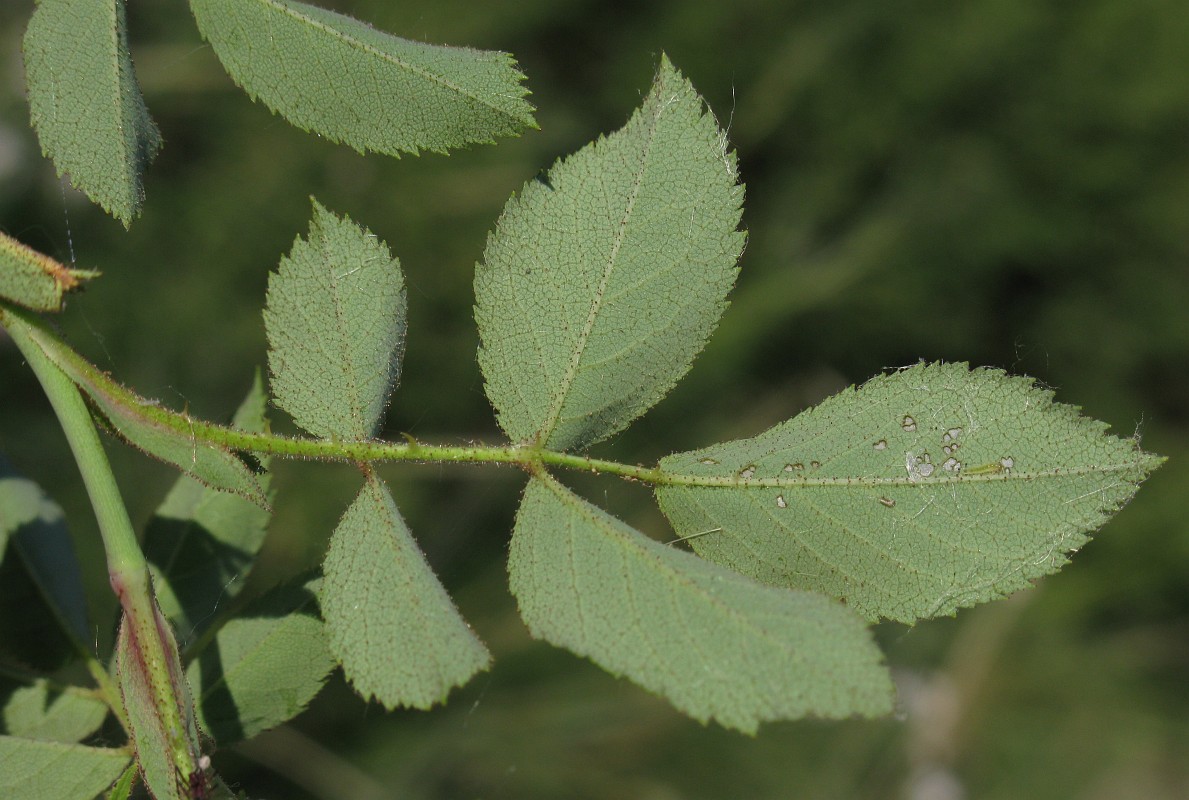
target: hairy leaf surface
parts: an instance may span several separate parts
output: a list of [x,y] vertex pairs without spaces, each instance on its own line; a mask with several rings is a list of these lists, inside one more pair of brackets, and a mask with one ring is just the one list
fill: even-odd
[[463,620],[422,555],[400,515],[385,485],[372,475],[338,525],[325,560],[321,605],[332,651],[356,690],[366,698],[374,697],[387,707],[408,706],[424,709],[444,700],[449,691],[489,665],[488,651]]
[[297,126],[364,152],[371,150],[395,156],[426,150],[441,152],[467,144],[488,142],[535,126],[520,73],[507,53],[430,45],[395,37],[347,16],[292,0],[189,0],[200,29],[237,85]]
[[[164,666],[171,686],[166,694],[153,684],[162,673],[152,661],[151,649],[143,646],[129,618],[125,615],[120,626],[116,648],[116,673],[129,725],[129,731],[145,783],[155,800],[188,800],[181,790],[189,785],[189,774],[179,774],[182,765],[198,762],[198,737],[189,687],[176,655],[177,648],[169,623],[156,611],[156,628],[164,644],[169,663]],[[157,699],[167,694],[176,699],[182,730],[170,724],[167,717],[157,705]]]
[[842,599],[865,616],[912,622],[1003,596],[1060,567],[1114,511],[1131,498],[1140,482],[1163,460],[1140,450],[1135,442],[1108,435],[1104,424],[1080,416],[1075,407],[1054,403],[1051,392],[995,369],[970,369],[964,364],[924,364],[873,379],[859,389],[850,389],[759,436],[664,458],[661,468],[704,484],[659,486],[657,499],[677,531],[704,557],[767,583],[821,592]]
[[268,336],[272,390],[278,405],[292,415],[297,423],[316,436],[358,440],[376,435],[388,397],[399,376],[406,326],[406,297],[399,264],[382,241],[347,218],[340,219],[315,202],[308,241],[298,238],[277,272],[270,275],[264,318]]
[[678,709],[703,722],[713,719],[730,728],[752,733],[764,721],[815,716],[881,715],[891,711],[892,684],[879,652],[864,624],[850,609],[819,595],[766,586],[648,538],[580,498],[548,476],[531,480],[518,513],[509,562],[511,584],[523,617],[533,635],[576,652],[668,699]]
[[108,714],[108,706],[94,691],[73,687],[59,688],[52,686],[45,679],[39,679],[32,684],[15,690],[7,699],[0,715],[3,733],[24,738],[68,743],[80,741],[96,731]]
[[252,737],[298,715],[319,691],[336,663],[329,651],[322,621],[317,614],[316,581],[304,586],[282,588],[268,594],[223,626],[190,664],[186,672],[195,693],[199,727],[222,747]]
[[98,276],[99,272],[71,269],[46,255],[28,247],[17,240],[0,231],[0,297],[37,311],[58,311],[61,307],[64,294],[78,289],[84,281]]
[[26,32],[23,44],[31,116],[45,154],[52,159],[59,174],[69,173],[72,183],[127,226],[140,211],[144,195],[142,173],[161,145],[160,133],[149,115],[138,87],[128,47],[124,0],[39,0]]
[[506,206],[475,275],[476,317],[482,342],[479,355],[489,397],[498,412],[500,424],[513,441],[533,440],[554,449],[580,448],[619,432],[663,397],[689,367],[723,313],[745,236],[737,230],[743,193],[725,137],[691,85],[664,57],[651,92],[624,128],[556,164],[545,179],[531,181]]
[[123,750],[88,747],[75,744],[30,740],[0,735],[0,797],[28,800],[92,800],[118,779],[130,760],[129,754]]
[[[183,475],[176,482],[148,525],[145,533],[144,550],[154,569],[155,584],[162,610],[185,638],[189,638],[213,621],[219,605],[238,594],[264,541],[270,516],[266,510],[238,495],[217,491]],[[267,399],[261,378],[257,375],[247,396],[232,420],[232,427],[249,432],[267,432],[268,425],[264,415]],[[270,458],[260,460],[261,473],[258,477],[262,492],[268,493]]]

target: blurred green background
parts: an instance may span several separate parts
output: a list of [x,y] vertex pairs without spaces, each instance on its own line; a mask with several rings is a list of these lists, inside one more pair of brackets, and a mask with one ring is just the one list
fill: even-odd
[[[60,326],[79,351],[141,393],[207,418],[227,418],[266,356],[260,311],[268,272],[309,222],[309,195],[367,225],[400,255],[410,289],[408,356],[384,435],[442,442],[498,440],[476,362],[470,281],[486,235],[508,196],[543,167],[624,122],[646,91],[662,50],[695,82],[739,149],[750,241],[731,309],[691,373],[659,407],[595,454],[645,464],[669,452],[756,433],[847,385],[921,358],[971,361],[1030,375],[1170,460],[1064,572],[1013,598],[925,624],[877,628],[901,687],[901,713],[887,721],[770,724],[754,739],[700,726],[628,683],[528,638],[506,588],[502,563],[522,476],[510,469],[389,467],[383,470],[410,525],[497,663],[432,713],[387,713],[356,698],[338,677],[293,725],[216,756],[216,767],[253,796],[299,800],[405,798],[1189,798],[1189,360],[1189,5],[1171,0],[904,2],[630,2],[347,0],[325,3],[404,37],[512,51],[526,73],[542,130],[447,157],[365,157],[298,131],[239,93],[198,36],[182,2],[136,1],[130,7],[134,61],[166,146],[148,172],[146,213],[127,232],[57,178],[28,126],[19,44],[33,0],[0,3],[0,227],[30,245],[105,275],[71,300]],[[10,344],[0,340],[0,451],[65,506],[87,571],[96,620],[113,619],[97,536],[73,463],[40,390]],[[277,510],[259,586],[316,563],[358,480],[344,467],[279,465]],[[175,476],[161,466],[116,444],[110,450],[135,522],[147,519]],[[669,535],[645,491],[605,480],[573,481],[586,494],[659,539]]]

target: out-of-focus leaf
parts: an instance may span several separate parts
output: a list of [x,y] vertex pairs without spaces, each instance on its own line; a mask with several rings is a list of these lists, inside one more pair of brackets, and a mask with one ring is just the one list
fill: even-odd
[[509,202],[489,240],[475,279],[476,317],[482,341],[479,356],[489,395],[503,428],[513,441],[533,440],[554,449],[582,448],[621,430],[661,399],[689,368],[724,311],[745,237],[737,229],[744,189],[737,182],[735,155],[726,150],[726,138],[689,82],[663,57],[652,91],[624,128],[556,164],[545,179],[531,181]]
[[0,797],[16,800],[91,800],[111,786],[125,769],[131,757],[123,750],[88,747],[82,745],[24,739],[0,735]]
[[124,0],[39,0],[26,32],[23,44],[31,116],[45,154],[52,158],[59,174],[69,173],[73,184],[127,226],[138,215],[144,200],[142,173],[161,145],[159,132],[149,115],[138,87],[128,47]]
[[284,722],[299,714],[318,692],[336,663],[328,648],[323,623],[317,615],[316,581],[306,585],[282,588],[270,593],[225,625],[188,666],[187,675],[196,695],[196,709],[200,728],[222,746],[247,739]]
[[464,683],[490,663],[488,651],[463,620],[416,545],[384,484],[371,474],[334,532],[324,564],[324,580],[320,598],[331,649],[354,688],[366,698],[374,697],[387,707],[408,706],[424,709],[444,700],[451,689]]
[[615,674],[623,674],[700,721],[716,720],[725,726],[753,733],[761,722],[808,716],[838,717],[887,714],[892,708],[893,687],[881,655],[863,621],[854,612],[820,595],[766,586],[646,537],[570,492],[550,476],[532,478],[518,514],[509,561],[511,585],[524,619],[533,635],[588,657]]
[[108,713],[108,706],[92,692],[75,687],[69,687],[63,690],[54,689],[42,678],[31,685],[17,689],[7,699],[0,715],[3,725],[3,733],[17,737],[68,743],[81,741],[99,728]]
[[442,152],[471,143],[490,142],[535,126],[520,73],[507,53],[430,45],[397,38],[347,16],[292,0],[189,0],[200,29],[237,85],[297,126],[362,151],[372,150],[392,155],[423,150]]
[[1162,459],[1140,450],[1136,442],[1108,435],[1104,424],[1081,416],[1074,407],[1053,402],[1053,393],[996,369],[971,369],[965,364],[920,364],[846,391],[756,437],[671,456],[660,461],[664,471],[693,478],[657,488],[658,502],[677,530],[704,557],[767,583],[821,592],[842,599],[865,616],[912,622],[1003,596],[1057,570],[1125,502]]
[[0,231],[0,297],[38,311],[60,311],[64,294],[79,289],[83,281],[97,277],[100,273],[93,271],[71,269]]
[[270,275],[264,318],[270,347],[271,388],[278,405],[292,415],[296,422],[314,435],[356,440],[374,437],[390,392],[399,378],[406,323],[406,294],[399,264],[382,241],[347,218],[340,219],[315,201],[308,242],[299,237],[277,272]]
[[[186,639],[197,633],[214,617],[219,604],[238,594],[264,540],[270,516],[266,510],[240,496],[212,489],[183,475],[177,481],[147,526],[143,550],[154,568],[155,583],[163,611]],[[248,394],[236,413],[231,426],[249,432],[267,432],[268,426],[264,415],[267,399],[261,378],[258,373]],[[258,478],[262,491],[269,492],[269,458],[261,459]]]
[[0,558],[3,558],[3,543],[8,538],[24,564],[27,571],[64,631],[77,646],[85,647],[90,638],[87,605],[79,566],[61,508],[43,493],[35,483],[16,474],[6,460],[0,457]]

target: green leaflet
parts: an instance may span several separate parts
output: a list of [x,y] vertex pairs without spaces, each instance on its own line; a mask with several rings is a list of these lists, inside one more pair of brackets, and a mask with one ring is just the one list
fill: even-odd
[[15,690],[7,699],[0,715],[0,730],[7,734],[23,738],[68,743],[81,741],[96,731],[108,713],[108,706],[94,692],[76,687],[55,688],[42,678],[32,684]]
[[298,127],[364,152],[372,150],[395,156],[426,150],[442,152],[471,143],[483,143],[536,126],[520,74],[509,54],[424,44],[391,36],[347,16],[292,0],[189,0],[201,33],[210,43],[230,75],[253,99],[258,99]]
[[90,637],[88,613],[80,569],[62,511],[36,484],[16,474],[4,459],[0,457],[0,557],[4,556],[4,540],[11,538],[11,544],[21,559],[27,572],[64,632],[78,651],[86,652]]
[[50,257],[28,247],[17,240],[0,231],[0,297],[38,311],[60,311],[64,294],[79,289],[83,282],[98,276],[99,272],[70,269]]
[[[143,551],[154,567],[154,581],[163,611],[185,637],[190,637],[214,619],[214,613],[220,603],[238,594],[265,538],[270,517],[266,510],[240,496],[214,490],[189,477],[181,476],[147,525]],[[264,414],[267,401],[261,378],[257,373],[249,392],[232,421],[232,427],[249,432],[267,432],[268,426]],[[263,493],[268,493],[270,459],[260,461],[262,472],[258,477]]]
[[186,672],[197,697],[196,706],[200,728],[223,746],[251,738],[298,715],[320,690],[336,663],[328,649],[323,623],[317,614],[315,581],[306,586],[285,587],[270,593],[223,626],[190,664]]
[[92,800],[118,779],[130,760],[129,754],[123,750],[87,747],[82,745],[30,740],[0,735],[0,797],[24,800]]
[[489,397],[509,438],[561,450],[584,447],[620,431],[662,398],[687,370],[722,315],[745,238],[737,229],[744,189],[737,182],[735,155],[726,151],[726,138],[688,81],[663,57],[652,91],[624,128],[556,164],[545,179],[531,181],[507,204],[475,275],[476,317],[482,342],[479,355]]
[[136,783],[139,773],[139,769],[136,763],[132,762],[126,768],[124,772],[112,786],[104,800],[128,800]]
[[128,47],[124,0],[39,0],[25,35],[23,45],[31,117],[45,154],[52,158],[59,174],[69,173],[73,184],[128,227],[143,204],[142,172],[161,145],[160,135],[147,110],[136,81]]
[[192,433],[194,426],[200,424],[187,415],[169,411],[153,401],[142,398],[116,382],[82,358],[45,329],[41,323],[15,308],[6,308],[0,303],[0,321],[14,338],[23,337],[34,342],[51,362],[79,386],[105,418],[112,428],[130,443],[154,457],[171,464],[205,484],[241,495],[264,508],[268,508],[268,501],[258,479],[235,453],[223,446],[198,442]]
[[444,700],[451,689],[464,683],[491,661],[486,649],[460,616],[409,533],[385,485],[370,473],[367,482],[343,517],[333,535],[324,564],[324,580],[320,600],[332,651],[356,690],[367,699],[373,696],[387,707],[406,706],[424,709]]
[[838,717],[887,714],[892,708],[893,687],[881,655],[862,621],[850,610],[819,595],[764,586],[684,552],[653,541],[576,496],[550,476],[531,480],[517,517],[509,561],[511,585],[523,617],[533,635],[576,652],[668,699],[681,711],[703,722],[713,719],[728,727],[751,733],[761,722],[807,716]]
[[272,391],[278,405],[289,413],[299,425],[317,436],[355,441],[375,436],[390,392],[398,380],[406,327],[406,297],[400,266],[383,242],[347,218],[340,219],[315,202],[308,241],[297,238],[289,255],[281,260],[279,270],[270,275],[264,318],[268,337]]
[[1114,511],[1129,500],[1139,484],[1163,459],[1143,452],[1134,441],[1108,436],[1105,424],[1079,416],[1075,407],[1054,403],[1051,392],[995,369],[970,369],[964,364],[920,364],[846,391],[756,437],[664,458],[660,468],[679,477],[656,492],[661,508],[701,556],[768,583],[820,592],[842,599],[864,616],[910,622],[998,598],[1058,569]]

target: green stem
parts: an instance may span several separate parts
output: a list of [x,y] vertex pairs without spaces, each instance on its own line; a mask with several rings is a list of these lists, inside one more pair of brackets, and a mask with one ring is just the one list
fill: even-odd
[[[547,466],[611,475],[656,486],[763,488],[852,487],[857,484],[868,486],[925,486],[952,482],[958,478],[940,475],[926,480],[908,474],[898,477],[812,477],[795,470],[775,476],[756,476],[742,471],[737,474],[681,474],[654,467],[633,465],[545,449],[535,445],[473,446],[437,446],[422,444],[407,435],[404,442],[365,441],[353,442],[285,437],[267,433],[251,433],[211,424],[171,410],[138,396],[83,359],[42,326],[31,322],[31,337],[40,345],[43,353],[92,396],[117,405],[145,426],[167,429],[197,445],[202,444],[243,452],[359,463],[383,461],[406,461],[440,463],[491,463],[515,465],[531,472]],[[1028,478],[1067,477],[1081,470],[1065,468],[1026,473],[1009,470],[997,463],[967,469],[960,478],[965,483]],[[1134,467],[1131,463],[1112,465],[1085,466],[1084,471],[1128,470]]]
[[[179,663],[176,646],[169,647],[161,629],[148,564],[139,545],[106,455],[86,405],[75,383],[45,353],[36,336],[43,329],[20,312],[0,307],[0,321],[7,329],[44,389],[63,429],[81,473],[96,516],[105,550],[111,584],[118,597],[153,695],[152,702],[169,736],[175,762],[189,773],[197,768],[198,755],[187,740],[182,705],[173,680],[171,664]],[[108,675],[103,671],[102,687],[132,737],[137,733],[129,728],[125,709]]]

